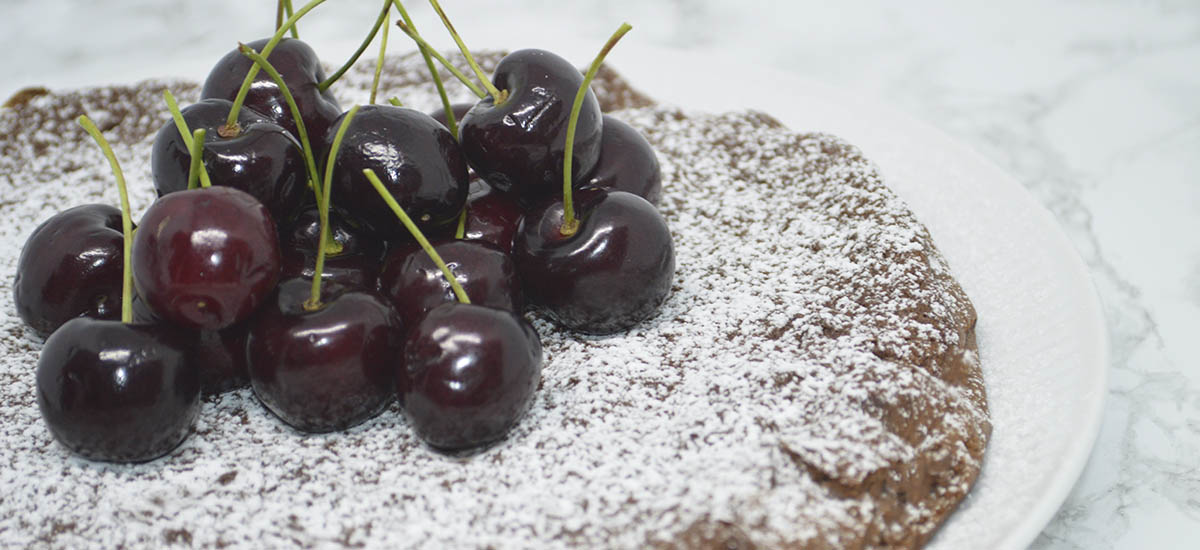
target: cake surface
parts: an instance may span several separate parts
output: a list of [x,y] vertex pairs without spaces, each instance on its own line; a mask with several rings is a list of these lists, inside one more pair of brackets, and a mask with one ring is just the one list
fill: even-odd
[[[168,85],[184,105],[198,96],[195,83],[159,82],[26,97],[0,112],[0,215],[9,220],[0,233],[0,489],[0,546],[95,547],[495,547],[655,547],[820,548],[913,547],[925,542],[966,494],[978,473],[991,427],[974,339],[975,313],[924,229],[856,148],[830,135],[793,133],[763,113],[701,114],[655,104],[606,70],[595,85],[602,107],[642,131],[659,153],[665,187],[661,208],[673,232],[678,264],[673,291],[657,316],[623,335],[584,338],[536,321],[545,349],[543,381],[530,411],[505,442],[470,457],[447,457],[423,447],[395,408],[345,433],[301,435],[271,416],[246,388],[205,401],[194,435],[168,457],[141,465],[107,465],[76,458],[51,438],[40,417],[34,395],[34,372],[40,343],[13,311],[11,284],[20,248],[36,225],[68,205],[118,201],[104,157],[72,120],[86,111],[105,132],[127,173],[136,220],[155,196],[149,177],[149,146],[167,117],[160,90]],[[419,57],[405,56],[388,62],[380,97],[395,97],[426,112],[439,106]],[[345,106],[366,100],[371,70],[365,63],[334,87]]]

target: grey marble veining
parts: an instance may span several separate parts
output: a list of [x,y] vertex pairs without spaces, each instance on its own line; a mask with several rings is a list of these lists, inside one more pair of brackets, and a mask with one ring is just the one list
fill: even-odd
[[[600,44],[621,18],[635,22],[639,38],[661,47],[738,57],[881,98],[929,122],[966,143],[1010,173],[1055,215],[1087,264],[1104,306],[1112,348],[1109,392],[1100,435],[1088,465],[1069,498],[1032,547],[1042,549],[1190,548],[1200,533],[1200,366],[1192,348],[1200,326],[1200,6],[1195,0],[1008,1],[992,2],[858,0],[840,3],[694,0],[588,0],[584,1],[512,0],[503,3],[445,0],[465,36],[500,33],[535,20],[568,36]],[[1,0],[0,5],[0,51],[5,52],[0,97],[28,85],[75,86],[166,74],[203,75],[208,61],[231,47],[229,36],[256,37],[274,2],[141,0],[102,3],[64,0]],[[353,48],[378,3],[341,1],[335,11],[310,25],[334,47]],[[737,75],[697,75],[698,81]],[[412,1],[416,14],[429,14]]]

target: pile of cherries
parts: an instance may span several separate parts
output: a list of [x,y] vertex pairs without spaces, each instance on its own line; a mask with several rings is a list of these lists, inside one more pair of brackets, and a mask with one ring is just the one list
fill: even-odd
[[[534,310],[572,331],[602,335],[622,331],[653,315],[668,293],[674,272],[673,244],[665,221],[655,208],[662,182],[653,149],[635,129],[601,112],[589,84],[604,56],[628,26],[622,26],[585,75],[563,58],[542,50],[520,50],[504,57],[490,80],[470,61],[486,92],[453,71],[483,97],[474,105],[449,105],[431,115],[392,104],[342,108],[329,89],[339,74],[327,79],[314,51],[298,38],[284,38],[299,18],[324,0],[314,0],[277,25],[275,36],[239,47],[218,61],[204,84],[200,101],[180,109],[166,92],[173,115],[158,132],[152,148],[152,175],[158,195],[134,231],[120,167],[98,130],[83,116],[80,121],[106,152],[121,191],[122,209],[96,203],[64,210],[38,226],[22,250],[13,291],[19,315],[45,342],[37,367],[37,395],[43,417],[56,439],[85,458],[133,463],[163,456],[187,438],[202,397],[249,385],[265,407],[289,425],[308,433],[346,429],[378,414],[397,396],[415,433],[439,451],[474,449],[502,439],[527,409],[541,380],[542,351],[539,336],[524,315]],[[434,58],[446,63],[416,32],[400,1],[388,1],[364,47],[395,9],[404,19],[398,24],[420,47],[439,90]]]

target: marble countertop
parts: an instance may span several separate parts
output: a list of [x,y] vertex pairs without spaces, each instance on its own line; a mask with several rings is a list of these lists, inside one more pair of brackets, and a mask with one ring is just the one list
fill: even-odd
[[[978,151],[1022,183],[1056,218],[1089,268],[1105,311],[1111,345],[1108,397],[1099,438],[1085,471],[1059,512],[1033,544],[1038,549],[1177,548],[1191,546],[1200,528],[1200,370],[1188,344],[1200,324],[1200,123],[1200,6],[1195,0],[1127,1],[1014,0],[1001,3],[946,0],[818,2],[683,0],[583,0],[568,2],[513,0],[502,3],[445,0],[458,28],[478,44],[511,43],[511,32],[600,44],[622,19],[634,23],[636,38],[656,47],[724,57],[786,71],[881,100],[926,121]],[[0,5],[0,50],[5,52],[0,98],[32,84],[63,88],[167,75],[200,78],[236,36],[246,40],[265,34],[273,18],[272,0],[125,0],[100,3],[81,0],[4,0]],[[378,9],[378,2],[341,0],[302,27],[319,51],[352,51]],[[431,17],[425,4],[410,2],[415,17]],[[695,75],[698,81],[737,75]]]

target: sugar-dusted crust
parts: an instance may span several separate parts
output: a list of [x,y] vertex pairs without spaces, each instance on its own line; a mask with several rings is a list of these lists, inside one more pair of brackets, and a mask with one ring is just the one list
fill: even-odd
[[[857,149],[827,134],[794,134],[763,113],[701,114],[655,105],[606,71],[597,87],[602,105],[644,132],[660,153],[665,189],[662,207],[674,234],[678,265],[674,291],[658,316],[626,334],[601,338],[567,335],[540,321],[547,361],[534,407],[507,441],[470,458],[447,458],[420,445],[395,408],[347,433],[303,436],[280,424],[243,389],[206,402],[194,435],[168,458],[134,467],[100,464],[75,458],[52,440],[39,418],[33,388],[38,344],[13,311],[10,285],[20,247],[37,223],[70,204],[117,201],[106,163],[71,119],[85,110],[105,129],[129,175],[137,213],[153,199],[147,160],[151,136],[165,120],[158,82],[64,93],[30,94],[0,112],[0,264],[0,524],[0,546],[89,547],[495,547],[823,548],[914,547],[926,541],[968,491],[978,473],[991,426],[974,341],[975,312],[922,227]],[[437,106],[418,60],[409,56],[389,62],[382,93],[424,110]],[[370,71],[364,66],[338,87],[345,101],[364,100]],[[195,99],[195,84],[168,83],[184,102]]]

